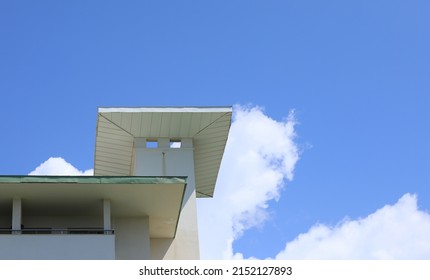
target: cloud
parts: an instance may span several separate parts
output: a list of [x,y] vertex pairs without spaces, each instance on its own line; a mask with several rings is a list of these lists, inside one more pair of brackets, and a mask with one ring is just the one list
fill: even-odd
[[89,176],[93,175],[93,169],[82,171],[79,170],[69,163],[64,160],[63,158],[59,157],[50,157],[50,158],[38,166],[36,169],[29,173],[29,175],[67,175],[65,176],[72,175],[78,175]]
[[300,235],[294,240],[286,244],[285,249],[277,255],[275,259],[430,259],[430,215],[418,209],[416,196],[407,193],[393,205],[387,205],[363,219],[344,221],[333,227],[322,225],[315,225],[306,233]]
[[268,217],[267,207],[270,200],[277,200],[286,180],[292,180],[294,168],[299,158],[298,148],[295,142],[295,120],[292,112],[285,121],[275,121],[264,114],[261,108],[257,107],[252,108],[236,106],[234,111],[235,113],[218,178],[214,199],[198,199],[199,231],[201,258],[206,259],[241,258],[241,254],[234,254],[232,247],[233,242],[242,235],[245,230],[262,224]]
[[[202,259],[242,259],[243,254],[233,251],[233,243],[249,228],[262,225],[269,215],[268,201],[278,199],[286,180],[292,180],[295,165],[299,158],[294,129],[295,123],[292,113],[285,121],[276,121],[266,116],[260,108],[236,107],[234,118],[220,171],[214,199],[198,199],[199,228],[201,253]],[[364,218],[353,220],[345,219],[334,226],[318,224],[285,245],[275,257],[277,259],[430,259],[430,214],[417,208],[417,196],[407,193],[393,205],[387,205]]]

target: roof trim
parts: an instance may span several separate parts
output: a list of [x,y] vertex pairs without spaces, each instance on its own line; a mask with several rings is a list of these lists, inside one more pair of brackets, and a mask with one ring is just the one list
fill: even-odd
[[145,176],[40,176],[24,175],[20,176],[18,175],[8,176],[2,175],[0,178],[0,184],[5,183],[65,183],[98,184],[187,184],[187,177],[183,176],[174,176],[176,177],[168,176],[159,177]]
[[142,112],[151,113],[165,113],[163,112],[174,113],[176,112],[181,113],[200,113],[223,112],[225,113],[232,112],[232,106],[225,107],[221,106],[219,107],[99,107],[98,110],[99,113],[113,113],[117,112],[126,113],[144,113]]

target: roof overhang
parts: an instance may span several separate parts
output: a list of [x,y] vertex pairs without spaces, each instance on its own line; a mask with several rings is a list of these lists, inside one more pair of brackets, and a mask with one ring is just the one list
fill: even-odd
[[140,107],[136,108],[99,108],[98,112],[94,175],[111,175],[128,176],[133,175],[133,149],[136,138],[156,139],[161,138],[179,139],[186,138],[193,138],[195,179],[197,197],[213,197],[214,190],[231,123],[232,107]]
[[88,176],[0,176],[0,209],[3,214],[11,213],[12,198],[18,197],[22,199],[23,215],[34,216],[42,215],[89,216],[103,216],[102,200],[108,198],[111,202],[111,217],[149,217],[149,224],[150,236],[157,238],[171,238],[175,236],[177,224],[179,219],[186,183],[186,177],[134,177]]

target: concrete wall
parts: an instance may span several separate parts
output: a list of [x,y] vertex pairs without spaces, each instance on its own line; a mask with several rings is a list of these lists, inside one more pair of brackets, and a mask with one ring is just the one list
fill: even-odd
[[175,249],[173,245],[172,247],[172,244],[174,240],[173,238],[152,238],[150,239],[151,245],[151,259],[153,260],[170,259],[175,259]]
[[151,253],[149,233],[149,222],[148,217],[113,217],[113,227],[115,230],[115,237],[116,259],[123,260],[146,260],[151,259]]
[[49,260],[53,259],[60,260],[76,260],[80,259],[87,260],[110,260],[115,259],[115,235],[60,235],[48,234],[44,235],[9,234],[7,235],[0,235],[0,259],[5,260],[23,260],[27,259],[36,260]]
[[158,148],[146,148],[146,139],[136,139],[134,155],[134,160],[135,166],[134,171],[134,175],[139,176],[188,176],[187,180],[187,184],[176,234],[175,239],[171,241],[161,240],[155,239],[150,245],[154,247],[151,251],[152,257],[164,256],[160,259],[199,259],[199,250],[196,207],[195,180],[194,169],[194,160],[192,139],[182,139],[181,148],[170,148],[170,139],[162,138],[158,140]]

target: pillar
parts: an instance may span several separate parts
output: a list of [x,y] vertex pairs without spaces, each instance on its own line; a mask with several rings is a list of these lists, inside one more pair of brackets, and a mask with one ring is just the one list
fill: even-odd
[[21,198],[14,198],[12,208],[13,206],[12,213],[12,229],[13,233],[20,233],[21,228],[22,216],[22,205]]
[[103,218],[104,230],[106,231],[111,230],[111,205],[110,200],[106,199],[104,199],[103,202]]

